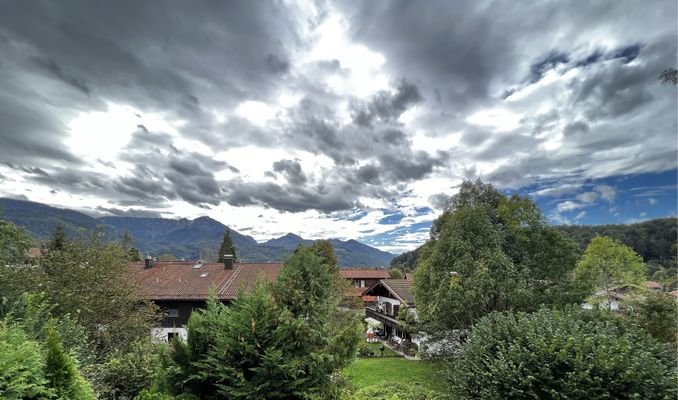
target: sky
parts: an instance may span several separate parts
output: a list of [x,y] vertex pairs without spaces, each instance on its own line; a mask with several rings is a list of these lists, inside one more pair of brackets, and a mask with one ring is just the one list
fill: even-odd
[[307,238],[352,238],[396,253],[415,248],[428,238],[430,226],[464,179],[482,179],[503,191],[532,197],[552,224],[629,223],[676,214],[678,159],[676,86],[662,85],[657,78],[661,70],[678,65],[677,5],[675,1],[424,1],[114,1],[0,1],[0,195],[84,211],[95,216],[111,215],[192,218],[206,215],[260,241],[293,232]]

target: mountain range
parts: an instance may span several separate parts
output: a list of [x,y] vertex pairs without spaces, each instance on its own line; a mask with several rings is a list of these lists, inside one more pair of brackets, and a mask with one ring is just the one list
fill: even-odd
[[[180,258],[194,259],[202,257],[207,258],[214,258],[225,231],[229,229],[239,260],[254,262],[280,261],[290,254],[300,244],[310,245],[314,242],[291,233],[260,243],[250,236],[244,235],[209,217],[200,217],[192,220],[184,218],[180,219],[110,216],[96,218],[77,211],[52,207],[44,204],[16,199],[0,198],[0,218],[22,227],[38,241],[46,240],[58,224],[62,224],[69,236],[74,237],[85,235],[96,229],[101,232],[106,240],[115,240],[121,238],[126,230],[133,236],[135,245],[143,255],[147,254],[159,256],[170,255]],[[388,266],[394,255],[353,240],[330,239],[340,266]]]

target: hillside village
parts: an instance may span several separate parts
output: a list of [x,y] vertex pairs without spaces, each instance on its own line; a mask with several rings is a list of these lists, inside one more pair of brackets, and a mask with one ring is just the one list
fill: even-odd
[[[583,254],[573,240],[531,217],[539,214],[527,198],[504,196],[487,184],[468,181],[440,219],[433,237],[419,251],[419,260],[412,272],[394,268],[340,268],[330,240],[300,243],[285,261],[258,263],[242,261],[227,229],[222,238],[219,263],[200,260],[170,260],[148,255],[141,261],[128,242],[104,242],[99,238],[69,238],[64,229],[56,229],[42,247],[30,247],[35,243],[24,231],[9,222],[1,222],[5,250],[2,270],[3,316],[5,321],[32,321],[36,310],[51,317],[22,326],[41,337],[34,329],[47,329],[47,354],[61,354],[71,367],[45,366],[49,368],[69,368],[74,380],[68,390],[85,392],[79,398],[180,398],[189,394],[197,398],[231,398],[212,379],[226,379],[234,370],[213,370],[194,384],[190,376],[206,362],[247,362],[246,371],[265,361],[268,352],[291,345],[286,335],[312,335],[297,345],[306,349],[294,357],[300,368],[318,368],[314,356],[335,347],[335,353],[324,368],[315,370],[323,386],[308,386],[326,398],[350,399],[363,393],[393,392],[404,398],[438,398],[445,393],[462,394],[494,361],[473,361],[475,344],[523,340],[520,330],[546,324],[556,330],[556,336],[536,340],[566,340],[586,333],[586,324],[573,331],[579,320],[596,322],[590,328],[598,329],[613,320],[620,325],[598,339],[613,347],[633,331],[635,341],[627,356],[655,357],[652,381],[635,390],[669,391],[676,372],[662,357],[675,355],[678,294],[675,265],[673,274],[661,283],[647,278],[651,274],[639,254],[621,242],[604,236],[592,237]],[[226,392],[239,387],[247,393],[268,393],[269,371],[246,378]],[[225,354],[210,351],[220,340],[237,340]],[[508,324],[511,336],[487,336],[498,324]],[[590,384],[582,375],[580,384],[612,391],[607,381]],[[332,379],[332,370],[351,380],[340,384]],[[510,205],[521,213],[505,214],[497,205]],[[506,248],[491,240],[497,238],[514,244]],[[173,367],[171,376],[157,377],[159,372]],[[375,372],[396,369],[387,379]],[[495,215],[501,222],[483,221],[483,216]],[[542,390],[523,380],[524,390]],[[287,389],[297,378],[291,376],[283,380]],[[665,379],[656,374],[656,368],[665,368]],[[540,355],[546,361],[555,355],[549,352]],[[280,372],[290,370],[281,359]],[[538,351],[531,344],[522,351]],[[471,251],[464,243],[476,243]],[[446,370],[448,360],[455,368]],[[208,347],[194,347],[201,341]]]
[[275,0],[110,1],[94,0],[0,0],[0,400],[672,400],[678,397],[678,0],[617,1]]

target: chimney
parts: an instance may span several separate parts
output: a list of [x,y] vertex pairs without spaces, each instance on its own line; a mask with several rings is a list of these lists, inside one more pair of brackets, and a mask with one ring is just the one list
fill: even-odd
[[224,257],[224,265],[225,269],[230,270],[234,269],[233,268],[234,260],[234,256],[231,254],[225,254]]
[[145,259],[145,268],[150,268],[154,266],[155,262],[154,258],[150,256],[147,256]]

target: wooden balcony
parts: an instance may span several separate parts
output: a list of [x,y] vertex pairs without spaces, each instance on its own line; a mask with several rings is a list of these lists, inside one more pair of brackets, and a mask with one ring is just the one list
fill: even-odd
[[395,316],[386,315],[386,314],[379,312],[375,309],[370,307],[366,307],[366,317],[370,317],[375,319],[380,322],[395,327],[399,326],[399,323],[395,317]]

